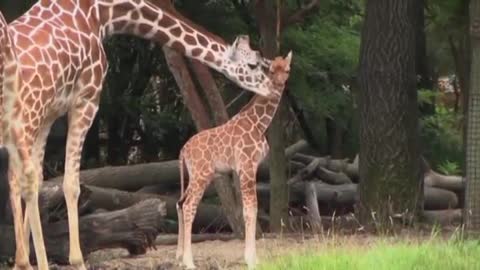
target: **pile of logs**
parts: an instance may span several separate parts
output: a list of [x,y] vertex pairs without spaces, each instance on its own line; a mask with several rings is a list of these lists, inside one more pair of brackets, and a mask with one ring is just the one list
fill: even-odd
[[[124,247],[134,254],[142,253],[152,245],[153,241],[159,233],[177,233],[176,201],[179,197],[179,172],[177,160],[161,162],[127,166],[107,167],[82,171],[80,175],[82,192],[79,202],[82,245],[85,254],[106,247]],[[352,212],[357,198],[357,186],[360,180],[358,174],[358,155],[353,161],[332,159],[328,157],[318,157],[312,154],[307,143],[302,140],[288,147],[285,152],[288,162],[291,213],[295,216],[307,216],[312,224],[329,221],[332,216],[346,216]],[[457,176],[446,176],[427,168],[424,178],[425,187],[424,206],[424,219],[428,222],[451,223],[460,221],[464,183],[464,178]],[[50,258],[64,263],[67,259],[68,233],[66,220],[67,214],[61,185],[63,176],[45,181],[40,193],[41,214],[47,241],[46,245]],[[212,184],[205,193],[203,201],[200,205],[193,227],[194,233],[223,232],[231,232],[225,215],[219,205],[215,203],[217,194]],[[266,227],[268,223],[269,195],[270,197],[268,161],[268,156],[258,169],[257,190],[259,202],[259,221],[262,227]],[[0,225],[0,259],[13,256],[14,252],[11,216],[7,214],[6,225]]]

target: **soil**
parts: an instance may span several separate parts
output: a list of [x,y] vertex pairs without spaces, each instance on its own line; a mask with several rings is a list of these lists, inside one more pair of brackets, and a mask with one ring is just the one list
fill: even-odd
[[[311,235],[293,234],[278,236],[266,235],[266,237],[258,239],[256,243],[258,262],[266,261],[286,253],[308,251],[320,252],[331,247],[345,246],[366,247],[381,239],[394,242],[400,240],[422,241],[431,237],[431,232],[414,233],[406,231],[400,235],[387,237],[361,233],[352,235],[338,234],[315,237]],[[88,269],[95,270],[113,269],[164,270],[183,270],[175,260],[176,244],[171,245],[157,245],[155,250],[151,250],[140,256],[130,256],[126,250],[118,249],[101,250],[91,254],[87,257]],[[192,244],[194,260],[198,270],[220,270],[227,269],[231,270],[246,269],[243,258],[244,242],[236,239],[226,241],[214,240]],[[52,265],[50,269],[67,270],[73,269],[71,267]],[[440,237],[451,237],[451,231],[441,233]]]

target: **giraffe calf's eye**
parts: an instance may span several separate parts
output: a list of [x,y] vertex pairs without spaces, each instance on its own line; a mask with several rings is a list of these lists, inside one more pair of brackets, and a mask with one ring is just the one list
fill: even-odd
[[257,64],[248,64],[248,65],[250,69],[254,69],[259,65]]

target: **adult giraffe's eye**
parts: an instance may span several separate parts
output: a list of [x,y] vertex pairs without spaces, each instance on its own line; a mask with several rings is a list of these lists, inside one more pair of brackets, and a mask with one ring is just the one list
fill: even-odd
[[257,64],[246,64],[248,65],[250,69],[254,69],[258,66],[258,62]]

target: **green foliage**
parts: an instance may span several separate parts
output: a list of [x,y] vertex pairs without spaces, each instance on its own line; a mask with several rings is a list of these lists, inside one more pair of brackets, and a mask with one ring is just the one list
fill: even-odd
[[345,90],[344,86],[348,85],[356,70],[358,58],[359,38],[358,33],[353,31],[350,26],[338,26],[321,16],[317,16],[309,27],[293,27],[285,33],[285,47],[294,50],[294,66],[289,84],[292,94],[301,100],[307,111],[333,118],[349,115],[352,103],[350,92]]
[[448,160],[446,160],[438,166],[438,170],[442,173],[448,175],[457,175],[461,173],[460,167],[459,166],[456,162],[452,162]]
[[[463,146],[462,129],[460,125],[462,118],[462,116],[449,109],[437,104],[434,115],[426,116],[420,119],[421,137],[422,141],[425,145],[423,150],[426,157],[432,164],[435,167],[441,167],[451,173],[458,173],[458,166],[463,165]],[[457,166],[456,168],[450,164],[453,159]],[[430,96],[429,95],[419,95],[422,96]]]
[[432,69],[440,74],[448,74],[454,71],[454,67],[455,67],[452,56],[452,45],[459,46],[458,43],[461,43],[464,38],[468,24],[468,1],[464,0],[437,0],[435,1],[427,1],[426,16],[427,49]]

